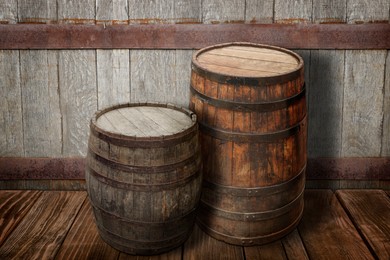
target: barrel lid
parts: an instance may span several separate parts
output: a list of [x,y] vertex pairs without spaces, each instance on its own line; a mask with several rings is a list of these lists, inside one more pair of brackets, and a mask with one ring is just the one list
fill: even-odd
[[171,104],[151,103],[132,103],[128,104],[124,104],[108,108],[97,112],[91,121],[91,129],[104,135],[110,136],[114,136],[126,139],[127,136],[130,139],[150,139],[167,138],[185,134],[193,130],[196,124],[196,118],[195,114],[188,110]]
[[199,73],[203,74],[207,74],[210,79],[220,82],[238,81],[255,85],[261,82],[273,81],[284,82],[283,78],[287,80],[299,76],[303,67],[303,60],[298,54],[283,48],[267,45],[242,42],[233,42],[206,47],[198,51],[193,55],[192,64],[193,69]]

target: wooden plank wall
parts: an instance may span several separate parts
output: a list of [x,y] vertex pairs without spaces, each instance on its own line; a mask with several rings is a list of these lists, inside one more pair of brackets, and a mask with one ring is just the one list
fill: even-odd
[[[184,106],[188,105],[189,92],[190,62],[193,50],[148,50],[134,49],[98,50],[0,50],[0,157],[66,157],[86,155],[89,119],[95,110],[119,103],[151,100],[174,103]],[[0,0],[0,23],[7,24],[24,23],[105,24],[201,23],[207,24],[222,23],[378,23],[389,23],[390,2],[386,0],[306,0],[292,1],[270,0],[263,1],[247,0],[170,0],[152,1],[118,0],[114,1],[92,0],[81,1],[59,0],[14,1]],[[305,59],[305,75],[308,91],[309,125],[308,158],[327,157],[390,157],[390,59],[389,50],[296,50]]]

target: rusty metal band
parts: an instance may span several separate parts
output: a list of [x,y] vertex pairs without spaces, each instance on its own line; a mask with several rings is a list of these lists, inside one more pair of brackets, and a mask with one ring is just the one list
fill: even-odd
[[203,180],[203,188],[211,190],[216,193],[227,194],[236,197],[260,197],[272,195],[291,190],[295,187],[300,186],[303,188],[305,183],[305,174],[306,164],[298,174],[289,180],[280,184],[269,186],[254,188],[241,188],[216,184],[205,180]]
[[171,225],[177,223],[178,221],[182,221],[186,219],[186,218],[190,218],[190,219],[196,215],[197,211],[197,205],[193,208],[186,212],[182,215],[174,218],[171,217],[161,222],[155,222],[139,221],[126,218],[122,218],[124,217],[105,210],[100,206],[95,204],[94,200],[90,200],[91,204],[94,209],[94,210],[98,210],[102,215],[102,216],[111,218],[124,223],[130,224],[134,224],[142,226],[148,226],[152,225],[155,227],[163,227],[167,225]]
[[98,181],[107,185],[120,189],[135,191],[140,192],[146,192],[153,191],[151,192],[159,191],[176,189],[176,188],[184,186],[191,182],[195,179],[200,176],[201,170],[199,169],[195,172],[189,176],[183,179],[180,179],[174,182],[161,183],[151,184],[150,183],[146,184],[142,184],[126,183],[114,180],[114,179],[104,176],[87,166],[85,171],[92,176]]
[[299,215],[295,219],[290,225],[283,229],[273,233],[260,236],[252,237],[241,237],[231,236],[220,232],[213,229],[209,226],[204,223],[198,215],[197,219],[197,223],[201,229],[215,238],[230,243],[244,246],[259,245],[271,242],[277,239],[281,238],[293,230],[298,224],[302,217],[304,208],[302,205]]
[[88,156],[89,156],[100,163],[109,167],[113,169],[130,173],[142,174],[143,173],[164,173],[177,170],[178,169],[187,166],[192,163],[196,163],[196,167],[200,167],[201,161],[200,150],[196,151],[193,155],[188,158],[177,163],[158,166],[136,166],[128,165],[111,160],[103,157],[98,154],[90,148],[89,149]]
[[217,99],[208,96],[198,91],[191,85],[190,88],[190,92],[194,95],[198,96],[198,98],[216,107],[221,108],[237,111],[252,112],[250,111],[259,112],[266,112],[273,111],[281,109],[286,108],[294,104],[299,102],[301,99],[305,97],[305,84],[301,91],[297,94],[286,99],[278,100],[271,102],[248,103]]
[[208,204],[203,201],[200,202],[200,208],[207,211],[212,214],[223,218],[240,221],[256,221],[272,219],[285,214],[296,208],[299,204],[303,203],[304,188],[300,193],[295,199],[284,206],[280,208],[273,210],[261,212],[246,213],[226,211],[221,209],[216,208]]
[[[167,147],[182,143],[190,140],[197,135],[198,131],[197,119],[196,114],[189,110],[188,109],[167,103],[160,103],[147,102],[143,103],[127,103],[114,106],[96,112],[90,122],[90,132],[99,139],[112,144],[123,147],[142,148],[148,148]],[[179,133],[165,136],[147,137],[126,136],[109,132],[102,129],[97,126],[97,119],[103,114],[116,109],[131,107],[136,107],[139,106],[145,106],[169,108],[184,113],[192,120],[193,124],[185,130]]]
[[242,133],[238,132],[233,132],[220,129],[214,128],[202,122],[199,122],[199,128],[202,134],[205,134],[221,140],[225,140],[230,141],[241,143],[254,142],[272,142],[279,141],[283,139],[296,134],[302,130],[305,126],[306,122],[306,115],[300,122],[291,127],[281,131],[272,132],[268,133],[260,134]]

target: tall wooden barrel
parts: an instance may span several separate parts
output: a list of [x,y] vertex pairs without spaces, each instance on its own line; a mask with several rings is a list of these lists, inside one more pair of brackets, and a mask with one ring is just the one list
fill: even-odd
[[200,132],[203,162],[203,189],[197,221],[201,228],[214,237],[229,243],[246,246],[266,243],[282,237],[292,230],[300,220],[303,210],[303,195],[305,180],[307,127],[303,61],[301,57],[287,49],[264,45],[245,43],[228,43],[201,49],[193,55],[192,66],[190,108],[197,113]]
[[91,121],[90,126],[89,151],[87,156],[86,179],[89,198],[92,205],[99,232],[103,240],[118,250],[131,254],[140,254],[145,255],[158,254],[179,246],[188,238],[195,221],[195,213],[200,196],[201,183],[202,179],[200,149],[198,142],[198,127],[195,114],[188,110],[171,105],[146,103],[148,104],[129,104],[116,106],[97,112]]

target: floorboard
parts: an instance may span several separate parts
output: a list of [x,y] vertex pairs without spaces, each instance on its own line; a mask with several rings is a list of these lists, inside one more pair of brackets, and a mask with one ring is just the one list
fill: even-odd
[[379,259],[390,259],[390,199],[384,191],[380,190],[341,190],[336,192],[337,196],[353,222],[364,238],[369,244],[372,250]]
[[270,243],[265,245],[259,246],[244,247],[244,250],[246,259],[264,259],[283,260],[287,260],[287,257],[283,248],[282,242],[280,241],[275,241],[277,242]]
[[86,192],[70,192],[48,191],[42,193],[30,210],[4,242],[0,248],[0,259],[52,259],[55,255],[65,237],[77,214],[83,201],[86,199]]
[[307,255],[306,250],[304,246],[298,231],[296,228],[295,230],[288,235],[284,238],[282,240],[282,244],[283,242],[284,249],[289,260],[295,259],[300,260],[304,260],[309,259]]
[[298,227],[299,232],[308,254],[309,258],[314,259],[374,259],[370,252],[336,197],[336,195],[330,190],[305,190],[305,208],[303,217]]
[[188,241],[184,245],[184,259],[188,260],[209,259],[217,260],[221,259],[228,260],[230,259],[234,260],[245,259],[243,253],[242,247],[230,245],[223,242],[215,239],[209,236],[205,233],[196,225],[195,226],[193,232]]
[[89,200],[85,200],[77,217],[61,247],[56,256],[56,259],[117,259],[120,252],[114,249],[103,241],[99,236],[97,227],[95,223],[91,206]]
[[334,193],[330,190],[305,190],[305,206],[303,218],[297,228],[283,239],[262,246],[246,247],[236,246],[224,243],[209,236],[196,225],[190,237],[181,247],[164,254],[153,256],[134,256],[119,252],[107,244],[100,238],[93,215],[92,209],[85,191],[15,191],[5,190],[0,192],[0,259],[101,259],[158,260],[239,259],[341,259],[389,259],[390,215],[390,192],[378,190],[339,190]]
[[41,194],[41,192],[37,191],[0,191],[0,247],[11,232],[19,223],[27,213]]

